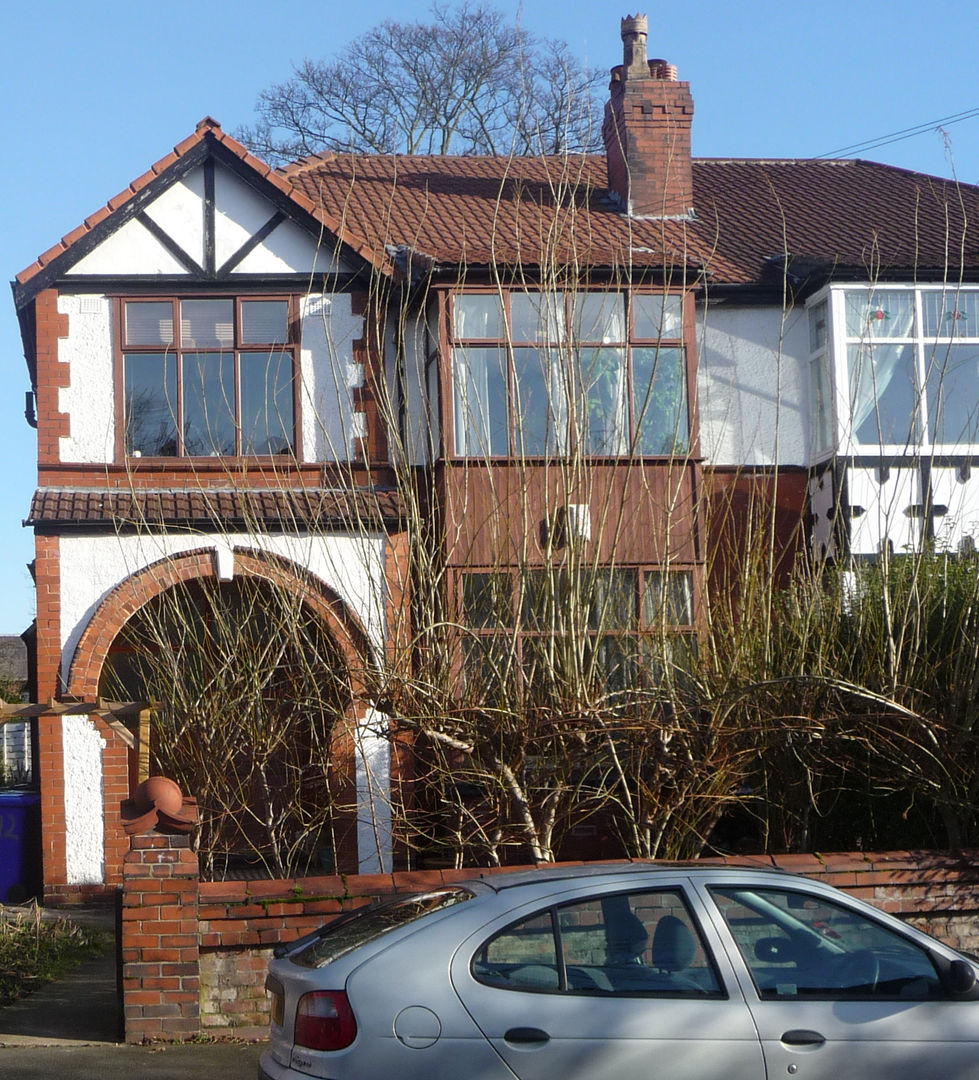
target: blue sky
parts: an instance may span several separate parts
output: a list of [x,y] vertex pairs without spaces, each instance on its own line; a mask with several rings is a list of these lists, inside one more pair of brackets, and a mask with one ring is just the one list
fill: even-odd
[[[179,0],[142,5],[106,0],[94,5],[48,0],[16,5],[10,0],[0,12],[0,144],[3,148],[0,259],[7,281],[191,132],[203,115],[214,115],[229,132],[252,119],[254,102],[265,85],[285,79],[304,56],[328,56],[384,18],[424,18],[427,2],[288,5],[248,0]],[[812,157],[918,126],[929,126],[925,133],[860,153],[864,157],[972,183],[979,183],[979,115],[935,131],[937,120],[979,108],[975,55],[979,16],[974,0],[947,0],[940,5],[827,0],[802,12],[783,2],[752,0],[738,5],[711,0],[695,5],[671,1],[645,5],[650,17],[649,53],[678,65],[680,78],[690,81],[695,102],[694,151],[697,156]],[[7,392],[0,401],[4,482],[0,491],[0,633],[19,633],[33,618],[33,592],[26,566],[33,556],[32,534],[21,527],[36,480],[34,433],[23,419],[24,393],[29,385],[13,306],[9,299],[0,310],[0,347]],[[619,19],[628,12],[621,3],[497,2],[536,34],[563,38],[580,57],[607,68],[621,61]]]

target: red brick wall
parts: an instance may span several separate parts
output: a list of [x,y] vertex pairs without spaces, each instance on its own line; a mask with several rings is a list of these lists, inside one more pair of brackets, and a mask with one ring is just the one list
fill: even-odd
[[200,1031],[200,993],[198,920],[197,915],[199,878],[198,861],[187,836],[134,836],[123,867],[122,930],[122,979],[126,1042],[183,1039]]
[[[185,838],[136,837],[124,870],[123,946],[127,1040],[179,1038],[200,1029],[216,1035],[263,1039],[267,1035],[268,1009],[264,985],[266,966],[275,943],[296,939],[339,912],[365,904],[377,896],[441,886],[494,870],[479,869],[445,870],[252,882],[198,883],[196,863],[186,846]],[[901,852],[755,857],[750,864],[780,868],[825,881],[908,921],[958,948],[979,951],[979,851],[956,852]],[[199,987],[199,1006],[190,1000],[195,987]],[[701,863],[746,861],[717,859]]]

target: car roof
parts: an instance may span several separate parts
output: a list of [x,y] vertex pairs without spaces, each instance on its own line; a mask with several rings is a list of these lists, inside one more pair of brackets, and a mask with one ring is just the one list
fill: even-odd
[[679,871],[697,876],[725,877],[735,874],[743,874],[747,869],[753,872],[766,872],[779,877],[794,876],[760,859],[756,861],[747,858],[737,863],[713,863],[706,861],[702,863],[651,861],[612,862],[569,865],[542,865],[536,868],[510,871],[494,869],[474,876],[472,880],[496,892],[516,887],[597,877],[628,877],[639,874],[672,873]]

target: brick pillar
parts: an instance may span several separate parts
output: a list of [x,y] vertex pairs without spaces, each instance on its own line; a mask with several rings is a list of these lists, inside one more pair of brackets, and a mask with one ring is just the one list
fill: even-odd
[[171,836],[155,834],[133,836],[123,867],[122,932],[123,998],[126,1043],[185,1038],[200,1032],[199,920],[199,867],[187,835]]

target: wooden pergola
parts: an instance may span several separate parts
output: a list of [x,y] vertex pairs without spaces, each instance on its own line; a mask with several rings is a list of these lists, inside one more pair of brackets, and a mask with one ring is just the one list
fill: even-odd
[[62,701],[52,700],[47,703],[18,703],[0,702],[0,723],[31,721],[41,716],[97,715],[120,737],[128,748],[136,751],[138,755],[138,781],[144,781],[150,774],[150,734],[152,714],[161,707],[159,703],[140,701],[119,702],[100,699],[94,702]]

